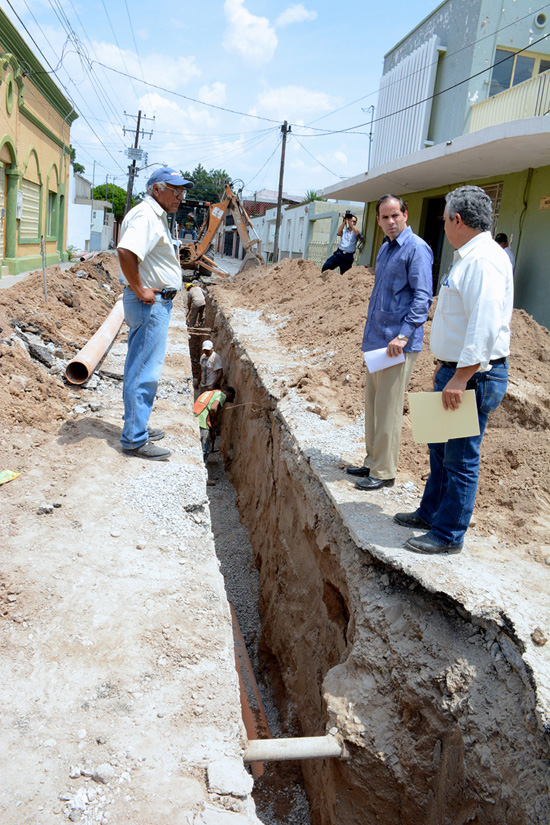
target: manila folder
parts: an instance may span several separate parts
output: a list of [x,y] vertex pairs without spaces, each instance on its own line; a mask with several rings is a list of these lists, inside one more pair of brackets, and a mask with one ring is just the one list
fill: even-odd
[[442,402],[442,392],[420,392],[408,394],[413,437],[415,443],[436,443],[445,442],[450,439],[474,436],[479,435],[480,431],[474,390],[466,390],[463,394],[461,405],[455,410],[444,410]]

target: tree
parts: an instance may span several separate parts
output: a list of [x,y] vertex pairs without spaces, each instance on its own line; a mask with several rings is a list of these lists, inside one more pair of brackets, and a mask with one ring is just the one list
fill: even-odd
[[69,144],[69,154],[72,165],[73,163],[74,173],[84,173],[85,167],[80,163],[75,161],[76,152],[73,146]]
[[231,178],[225,170],[210,170],[209,172],[199,163],[193,172],[182,171],[181,174],[185,179],[190,180],[194,183],[194,188],[189,193],[189,197],[198,200],[204,200],[212,203],[219,201],[223,194],[225,182]]
[[304,197],[302,201],[304,203],[315,201],[326,201],[326,199],[319,196],[316,190],[306,190]]
[[[121,221],[124,216],[124,212],[126,196],[126,190],[119,186],[109,183],[107,186],[107,197],[105,192],[106,188],[105,184],[96,186],[92,191],[92,196],[94,200],[105,200],[114,203],[114,216],[117,221]],[[135,206],[135,198],[131,199],[131,207]]]

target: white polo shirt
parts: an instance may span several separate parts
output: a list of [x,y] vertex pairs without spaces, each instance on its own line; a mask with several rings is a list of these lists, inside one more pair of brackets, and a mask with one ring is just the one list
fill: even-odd
[[[181,289],[182,273],[180,264],[176,256],[167,221],[167,214],[152,196],[146,195],[142,201],[129,211],[122,223],[121,237],[118,246],[132,252],[137,256],[140,276],[144,288],[160,288]],[[123,273],[121,273],[123,282],[128,285]]]

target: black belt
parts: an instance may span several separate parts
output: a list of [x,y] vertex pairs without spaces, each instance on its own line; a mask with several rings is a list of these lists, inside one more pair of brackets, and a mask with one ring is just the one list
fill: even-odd
[[[178,289],[165,288],[164,288],[155,294],[160,294],[160,297],[167,300],[173,300],[178,293]],[[126,288],[131,291],[134,291],[131,286],[127,285],[126,284]]]
[[172,300],[176,297],[178,291],[177,289],[163,288],[160,293],[160,294],[163,299]]
[[354,253],[352,252],[346,252],[344,251],[339,248],[336,250],[336,254],[347,255],[354,255]]
[[[443,366],[453,369],[457,369],[458,365],[458,362],[454,362],[444,361],[438,359],[438,363]],[[493,366],[505,363],[507,359],[505,356],[500,358],[491,360],[490,359],[489,364]]]

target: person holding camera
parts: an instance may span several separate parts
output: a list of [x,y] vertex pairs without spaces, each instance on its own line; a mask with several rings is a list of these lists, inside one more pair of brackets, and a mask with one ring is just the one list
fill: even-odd
[[349,270],[353,264],[353,259],[361,233],[357,228],[357,217],[348,210],[343,215],[343,220],[337,232],[340,242],[338,247],[334,254],[327,259],[323,265],[322,271],[340,269],[340,273],[343,274]]
[[125,287],[123,295],[124,317],[129,329],[127,354],[125,362],[123,386],[124,424],[120,440],[124,454],[155,460],[167,460],[172,453],[154,443],[166,435],[162,429],[151,430],[147,427],[164,362],[169,323],[173,299],[181,288],[182,276],[180,264],[175,252],[167,221],[167,213],[177,212],[188,188],[192,188],[192,182],[183,178],[180,173],[167,166],[155,171],[148,180],[147,195],[124,217],[118,251],[122,277]]

